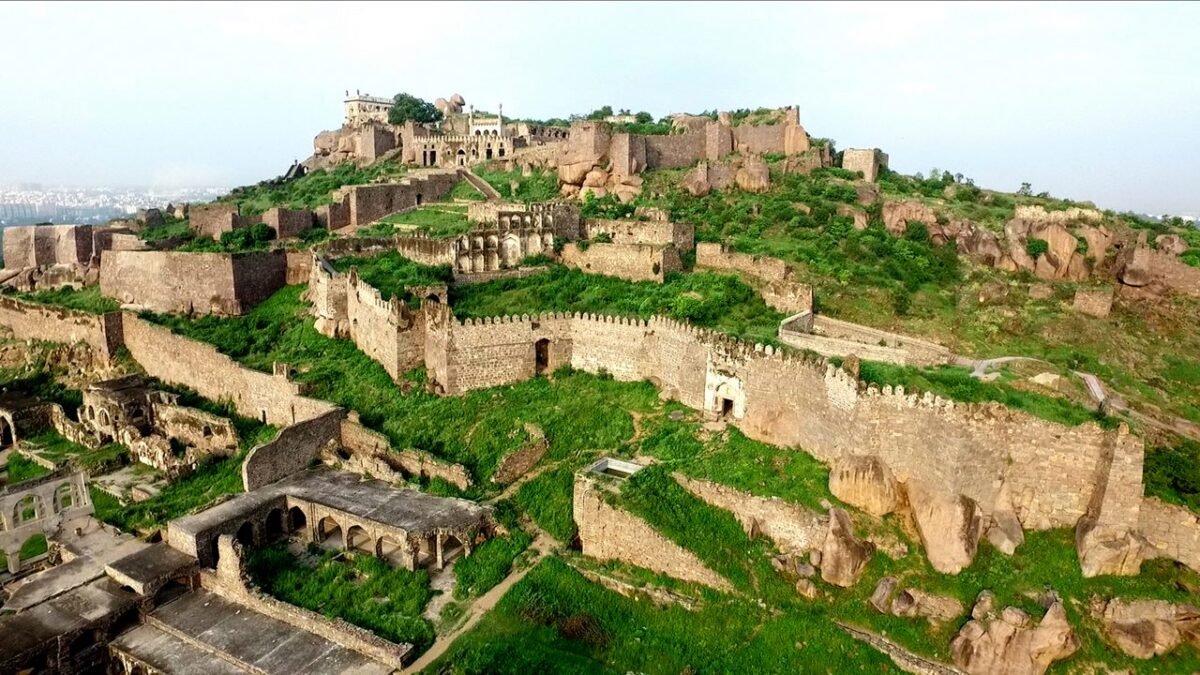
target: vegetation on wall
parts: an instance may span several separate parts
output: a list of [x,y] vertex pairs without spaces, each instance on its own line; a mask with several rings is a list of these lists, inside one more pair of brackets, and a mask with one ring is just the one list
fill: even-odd
[[578,312],[647,318],[656,315],[682,320],[757,342],[774,343],[778,324],[785,316],[766,305],[757,292],[734,275],[705,272],[669,275],[664,283],[628,281],[612,277],[596,276],[560,266],[554,266],[545,272],[522,278],[505,279],[453,288],[450,304],[458,318],[478,318],[507,315],[535,314],[543,312]]
[[291,180],[275,179],[261,182],[255,185],[236,188],[220,200],[237,204],[243,216],[252,216],[260,214],[273,207],[302,208],[312,209],[332,202],[331,193],[344,186],[365,184],[383,178],[394,180],[400,178],[407,172],[407,168],[398,162],[380,161],[365,167],[359,167],[348,161],[328,170],[314,170],[299,178]]
[[74,310],[98,314],[103,314],[120,310],[120,304],[115,300],[102,295],[99,286],[89,286],[79,289],[69,286],[59,288],[28,293],[5,289],[2,293],[25,301],[39,304],[52,305]]

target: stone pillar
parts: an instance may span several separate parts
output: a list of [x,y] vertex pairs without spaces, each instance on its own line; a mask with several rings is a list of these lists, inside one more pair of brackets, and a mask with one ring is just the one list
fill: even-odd
[[15,575],[20,571],[20,550],[18,549],[5,551],[7,562],[8,573]]
[[435,535],[436,559],[436,566],[438,570],[444,569],[443,551],[444,535],[440,532]]

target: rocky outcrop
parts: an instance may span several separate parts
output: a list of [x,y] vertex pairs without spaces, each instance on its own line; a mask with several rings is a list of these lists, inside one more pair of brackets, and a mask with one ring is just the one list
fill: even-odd
[[876,516],[882,516],[892,512],[899,506],[901,499],[900,489],[891,471],[885,463],[875,456],[850,455],[839,459],[831,469],[829,481],[829,488],[833,495],[842,501]]
[[1018,608],[1006,607],[998,616],[993,613],[992,597],[988,594],[981,597],[972,612],[972,620],[968,621],[951,642],[951,653],[954,663],[971,675],[1041,675],[1054,662],[1068,657],[1078,650],[1080,643],[1068,621],[1062,603],[1055,600],[1036,627],[1030,616]]
[[1025,542],[1022,528],[1012,503],[1008,483],[1001,486],[996,499],[989,513],[986,534],[988,541],[1000,551],[1007,555],[1012,555],[1018,547]]
[[1166,235],[1159,235],[1155,240],[1155,248],[1159,251],[1177,257],[1188,250],[1188,243],[1181,237],[1177,235],[1170,234]]
[[769,169],[765,161],[760,156],[753,155],[746,157],[742,165],[736,172],[735,181],[738,187],[744,191],[756,193],[766,192],[770,187]]
[[1100,222],[1103,218],[1103,214],[1095,209],[1073,207],[1063,210],[1048,211],[1045,207],[1038,205],[1017,205],[1014,211],[1014,217],[1039,226],[1060,225],[1058,226],[1080,223]]
[[1176,605],[1166,601],[1149,599],[1127,600],[1116,598],[1092,607],[1092,611],[1103,623],[1105,636],[1123,652],[1136,658],[1145,659],[1169,653],[1185,641],[1200,648],[1200,609],[1190,605]]
[[884,202],[882,209],[882,218],[886,229],[895,236],[901,236],[907,231],[909,221],[918,221],[931,228],[937,224],[937,217],[932,208],[920,202],[909,200]]
[[948,574],[956,574],[969,565],[974,558],[983,529],[983,517],[975,501],[963,495],[947,495],[934,491],[915,481],[911,481],[905,485],[912,514],[929,561],[935,570]]
[[869,600],[870,604],[881,613],[904,617],[918,617],[927,619],[930,623],[939,624],[954,620],[963,614],[964,610],[962,603],[953,597],[938,595],[915,588],[907,588],[896,594],[897,581],[894,577],[884,576],[878,583]]
[[895,596],[891,603],[890,611],[893,615],[903,617],[917,617],[924,618],[934,624],[942,624],[953,620],[964,614],[964,608],[961,602],[953,597],[938,595],[914,588],[907,588]]
[[1076,531],[1076,548],[1083,576],[1088,578],[1103,575],[1133,576],[1139,574],[1141,564],[1151,549],[1149,543],[1139,534],[1124,528],[1107,526],[1095,523],[1090,518],[1081,519]]
[[853,533],[853,527],[848,514],[843,509],[833,508],[829,512],[829,528],[820,557],[821,577],[825,582],[842,587],[850,587],[860,578],[875,549],[873,544],[857,539]]

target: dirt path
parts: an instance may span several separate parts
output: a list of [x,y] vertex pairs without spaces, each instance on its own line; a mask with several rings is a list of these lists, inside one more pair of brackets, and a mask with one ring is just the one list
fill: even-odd
[[530,546],[537,554],[526,566],[509,574],[506,578],[472,603],[466,610],[465,621],[452,631],[437,638],[434,644],[419,658],[401,671],[402,674],[417,673],[427,667],[445,653],[457,638],[471,630],[487,612],[491,610],[507,592],[510,588],[523,579],[552,548],[553,542],[539,533]]

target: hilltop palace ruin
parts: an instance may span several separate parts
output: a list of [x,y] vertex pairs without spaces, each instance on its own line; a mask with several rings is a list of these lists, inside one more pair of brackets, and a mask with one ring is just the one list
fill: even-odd
[[[648,381],[668,398],[760,441],[808,453],[831,467],[830,490],[847,506],[877,516],[907,509],[933,569],[954,575],[971,565],[981,539],[1010,555],[1031,531],[1072,527],[1082,575],[1135,575],[1147,558],[1170,558],[1200,572],[1200,521],[1187,510],[1143,495],[1144,442],[1126,427],[1066,426],[997,404],[967,404],[859,380],[858,359],[913,365],[950,364],[956,357],[942,345],[819,316],[812,292],[783,260],[739,253],[719,243],[697,242],[694,229],[662,209],[639,207],[629,219],[583,217],[580,195],[637,197],[647,168],[686,168],[688,190],[762,190],[769,179],[761,155],[780,155],[786,171],[805,172],[833,164],[831,152],[808,137],[795,106],[780,110],[770,123],[733,125],[729,115],[679,117],[668,135],[620,134],[607,122],[579,121],[568,127],[538,126],[477,112],[458,95],[436,102],[446,116],[439,125],[387,124],[390,100],[347,92],[343,127],[317,135],[306,170],[389,159],[412,168],[401,180],[339,187],[324,206],[245,215],[233,201],[188,207],[189,228],[208,238],[261,222],[275,230],[280,246],[257,253],[184,252],[142,237],[141,225],[16,227],[5,230],[3,283],[21,291],[93,286],[123,309],[96,314],[0,295],[0,323],[15,340],[70,344],[77,371],[89,375],[78,407],[16,397],[0,400],[0,442],[49,469],[45,477],[0,486],[0,547],[8,560],[0,628],[0,672],[216,673],[395,672],[414,660],[414,647],[275,599],[248,582],[245,551],[288,539],[436,573],[506,531],[488,504],[425,493],[406,482],[436,479],[464,491],[476,480],[464,466],[422,450],[396,448],[354,412],[312,397],[284,362],[263,373],[138,314],[242,315],[286,285],[303,285],[312,323],[325,336],[350,341],[402,386],[405,373],[423,367],[431,392],[450,397],[548,375],[565,366],[625,382]],[[776,346],[750,344],[673,319],[554,312],[462,320],[453,313],[451,286],[536,274],[546,259],[589,273],[657,284],[686,265],[737,274],[783,314]],[[576,473],[573,509],[583,555],[618,560],[726,592],[731,582],[605,496],[645,466],[627,459],[603,458]],[[89,484],[126,503],[147,499],[220,458],[236,456],[240,440],[233,419],[180,403],[182,389],[230,405],[234,413],[278,428],[273,438],[250,449],[240,467],[241,493],[170,521],[162,530],[140,539],[94,520]],[[822,580],[851,586],[876,548],[856,539],[844,509],[822,512],[679,476],[683,487],[794,554],[823,553]],[[49,430],[90,449],[122,443],[136,466],[154,468],[163,482],[123,488],[93,470],[30,451],[20,441]],[[380,219],[441,201],[464,180],[483,196],[466,207],[471,231],[444,239],[424,235],[352,236]],[[337,259],[390,253],[452,270],[451,283],[404,288],[407,301],[367,284],[355,268],[339,273]],[[557,172],[561,198],[539,203],[507,202],[470,167],[489,161],[509,170]],[[841,163],[870,184],[887,164],[887,154],[871,149],[845,151]],[[19,550],[33,533],[47,536],[49,552],[23,561]],[[519,478],[542,456],[506,458],[503,473]],[[311,247],[295,245],[313,227],[335,235]],[[1200,292],[1191,278],[1171,270],[1179,291]]]

